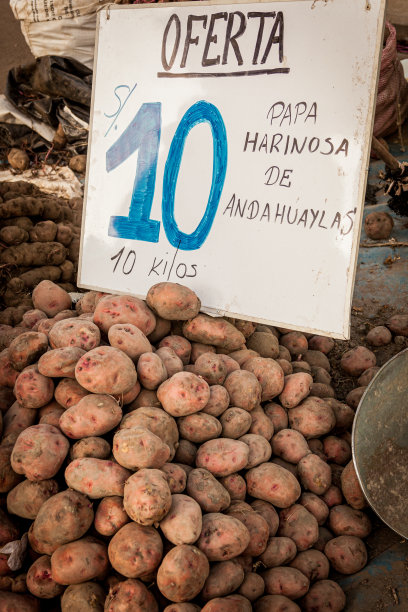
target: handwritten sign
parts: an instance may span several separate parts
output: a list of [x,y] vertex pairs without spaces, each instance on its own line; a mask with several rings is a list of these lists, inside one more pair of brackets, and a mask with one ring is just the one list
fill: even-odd
[[206,311],[344,338],[348,337],[350,311],[376,89],[385,0],[288,0],[279,2],[243,3],[211,3],[203,2],[110,7],[100,12],[95,67],[91,132],[78,283],[81,287],[145,296],[150,286],[163,280],[184,283],[197,292]]

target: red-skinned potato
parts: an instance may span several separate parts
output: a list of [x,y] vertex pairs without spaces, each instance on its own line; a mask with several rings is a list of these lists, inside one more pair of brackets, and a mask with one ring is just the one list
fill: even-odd
[[285,385],[283,390],[279,397],[282,406],[288,409],[294,408],[296,406],[309,395],[313,382],[312,376],[306,373],[300,373],[291,374],[285,377]]
[[197,467],[201,467],[206,469],[216,476],[223,477],[245,468],[248,462],[249,452],[249,448],[245,443],[225,438],[220,438],[208,441],[201,445],[197,453],[196,460]]
[[109,497],[106,497],[101,500],[95,514],[94,525],[97,532],[102,535],[110,537],[117,533],[130,519],[124,509],[123,504],[123,498],[119,496],[113,496]]
[[210,569],[207,557],[197,547],[190,545],[184,544],[175,547],[170,550],[164,558],[159,568],[157,575],[157,585],[161,593],[169,600],[175,602],[184,602],[194,599],[201,590],[209,574]]
[[256,351],[261,357],[270,358],[275,359],[279,357],[279,344],[278,340],[272,333],[264,331],[255,331],[248,339],[246,344],[248,349]]
[[301,572],[295,568],[284,566],[274,567],[269,569],[262,574],[265,584],[265,591],[269,594],[281,594],[291,599],[298,599],[307,593],[310,584],[308,578]]
[[340,586],[335,582],[331,580],[319,580],[311,586],[309,591],[303,599],[302,602],[302,609],[306,612],[314,612],[317,610],[330,610],[330,612],[341,612],[344,608],[346,604],[346,597]]
[[48,339],[46,335],[42,333],[33,331],[29,331],[19,335],[11,342],[8,348],[8,353],[10,361],[14,369],[21,371],[26,367],[38,361],[38,359],[48,350]]
[[327,436],[323,441],[323,445],[324,453],[328,461],[336,463],[340,465],[345,465],[350,461],[351,457],[351,449],[350,445],[346,440],[339,438],[335,436]]
[[28,428],[21,433],[16,442],[11,455],[11,465],[14,471],[19,474],[24,474],[28,480],[35,481],[39,481],[51,478],[58,472],[69,450],[69,442],[61,433],[58,429],[52,426],[40,424]]
[[51,379],[40,374],[36,365],[31,365],[21,372],[16,381],[14,387],[14,394],[21,407],[32,409],[37,409],[42,407],[52,400],[54,392],[54,384]]
[[298,551],[303,551],[313,547],[319,536],[319,527],[316,519],[311,513],[307,511],[305,507],[299,504],[294,505],[285,509],[280,512],[280,522],[278,535],[291,538],[296,544]]
[[243,554],[250,555],[256,557],[262,554],[265,549],[266,548],[269,536],[269,527],[267,522],[261,515],[256,512],[249,506],[247,510],[236,506],[232,503],[230,507],[226,512],[229,516],[233,516],[242,522],[246,527],[250,535],[250,541]]
[[242,349],[229,353],[229,357],[233,359],[238,363],[240,367],[248,360],[253,357],[259,357],[259,354],[255,351],[248,349],[244,348],[246,349]]
[[241,585],[245,576],[243,568],[233,560],[214,563],[210,569],[210,573],[205,583],[201,594],[202,598],[206,601],[210,600],[216,597],[223,597],[237,590]]
[[158,348],[155,354],[160,357],[165,367],[167,374],[167,378],[169,378],[175,374],[179,372],[183,371],[183,363],[179,356],[175,352],[172,348],[163,346],[165,347]]
[[158,469],[141,469],[127,479],[124,489],[124,506],[125,510],[132,520],[142,525],[149,526],[160,522],[170,510],[172,498],[166,475]]
[[271,402],[264,405],[264,410],[265,414],[272,423],[274,430],[275,434],[282,430],[288,428],[288,415],[287,411],[283,407],[275,403]]
[[89,391],[82,387],[77,381],[70,378],[63,378],[57,385],[55,389],[54,397],[58,404],[65,408],[69,408],[74,405],[78,403],[82,398],[89,394]]
[[290,567],[294,567],[300,571],[311,581],[327,579],[330,571],[330,566],[327,557],[320,551],[314,549],[310,549],[299,553],[298,553],[294,560],[290,563]]
[[61,612],[73,612],[74,610],[80,612],[103,612],[106,595],[104,590],[101,585],[95,582],[85,582],[77,585],[71,585],[66,588],[61,599]]
[[58,492],[58,486],[55,480],[49,479],[36,482],[25,480],[10,490],[7,496],[7,508],[8,512],[24,518],[33,520],[37,515],[43,503]]
[[5,348],[0,354],[0,385],[7,387],[14,388],[16,381],[19,376],[19,372],[13,367],[9,358],[8,348]]
[[309,490],[317,495],[323,495],[331,485],[332,473],[329,465],[314,453],[310,453],[302,458],[299,462],[297,466],[299,477],[302,484],[305,489]]
[[260,403],[261,399],[262,389],[260,384],[253,373],[242,370],[236,370],[228,375],[225,381],[224,385],[229,395],[231,404],[242,409],[249,411],[253,410]]
[[230,496],[231,500],[244,500],[246,496],[246,483],[243,477],[236,473],[220,478],[219,481],[222,485],[228,492]]
[[225,561],[238,556],[246,549],[250,541],[250,535],[248,530],[243,523],[234,517],[216,513],[208,513],[203,516],[202,523],[202,531],[199,539],[197,543],[198,548],[205,554],[209,561]]
[[18,402],[14,402],[3,416],[3,440],[11,434],[19,434],[27,428],[35,423],[37,416],[36,410],[22,407]]
[[50,558],[47,554],[38,558],[29,568],[26,579],[27,587],[31,594],[41,599],[49,599],[56,597],[62,593],[64,589],[62,585],[56,583],[53,579],[52,575]]
[[263,517],[266,521],[269,527],[269,533],[270,537],[274,536],[278,530],[279,524],[279,516],[272,504],[266,501],[258,499],[255,499],[251,504],[252,509]]
[[167,477],[170,490],[172,494],[182,493],[185,490],[187,481],[187,475],[184,469],[180,465],[173,463],[165,463],[160,469],[165,473]]
[[181,360],[184,366],[189,364],[190,360],[191,350],[191,344],[185,337],[174,334],[169,336],[163,337],[158,346],[160,348],[171,348],[175,353]]
[[194,365],[196,374],[203,377],[206,382],[211,385],[223,384],[227,375],[227,368],[221,355],[215,354],[211,352],[204,353],[197,358]]
[[251,468],[266,462],[270,459],[272,453],[272,449],[270,444],[264,437],[254,434],[250,433],[242,436],[238,439],[248,445],[249,449],[249,454],[248,458],[247,469]]
[[294,559],[297,553],[296,543],[290,538],[281,536],[282,537],[270,537],[266,548],[260,557],[260,560],[266,568],[276,567],[284,565],[288,563]]
[[367,564],[367,551],[364,543],[359,537],[348,535],[343,535],[331,539],[326,545],[324,549],[324,553],[335,570],[345,575],[353,574],[361,570]]
[[159,612],[159,607],[154,597],[144,584],[140,581],[136,579],[130,579],[117,583],[111,587],[105,602],[104,612],[122,612],[129,607],[129,602],[132,602],[132,606],[135,612]]
[[76,347],[65,347],[51,350],[43,354],[38,361],[38,370],[42,376],[63,378],[61,377],[75,378],[75,367],[80,357],[81,357],[86,353],[83,349]]
[[329,509],[327,505],[322,498],[311,492],[303,492],[298,502],[305,507],[316,519],[319,525],[323,525],[326,521],[329,515]]
[[255,357],[243,363],[242,369],[250,372],[254,374],[261,385],[262,389],[261,402],[268,401],[279,395],[282,391],[284,387],[284,374],[282,369],[278,363],[274,360],[269,358]]
[[357,476],[352,459],[345,467],[341,474],[341,490],[348,504],[354,509],[359,510],[363,508],[367,505],[360,485]]
[[125,482],[131,473],[126,469],[115,462],[91,457],[85,457],[71,461],[65,471],[65,479],[68,486],[75,490],[85,494],[92,499],[97,499],[113,495],[123,495]]
[[226,509],[230,504],[231,498],[226,488],[207,470],[203,468],[198,468],[192,470],[189,474],[187,480],[187,485],[186,490],[189,496],[196,500],[204,512],[209,512],[216,513]]
[[214,439],[220,436],[222,431],[222,425],[219,420],[212,416],[203,412],[199,412],[194,414],[179,418],[178,421],[178,426],[180,434],[183,438],[195,443],[200,444],[209,440]]
[[76,404],[66,410],[61,416],[59,423],[60,427],[64,434],[71,438],[78,439],[87,437],[104,435],[113,429],[120,423],[122,416],[122,411],[118,403],[110,395],[96,394],[89,394],[84,397]]
[[208,384],[201,378],[192,373],[186,372],[181,372],[174,375],[160,385],[157,391],[157,396],[163,407],[169,414],[176,417],[185,416],[201,411],[208,402],[210,395],[210,389]]
[[148,526],[143,526],[133,522],[130,522],[121,527],[109,542],[108,552],[110,562],[115,570],[128,578],[135,578],[147,576],[156,570],[161,560],[163,552],[163,545],[159,534],[155,528]]
[[113,438],[112,451],[117,462],[124,467],[134,471],[141,468],[160,468],[169,460],[170,454],[170,448],[156,435],[144,427],[132,427],[118,430]]
[[310,453],[310,450],[306,440],[300,432],[290,429],[283,429],[274,435],[271,442],[273,454],[291,463],[298,464],[301,459]]
[[171,604],[165,608],[163,612],[200,612],[201,608],[198,605],[184,602],[185,603],[175,603]]
[[0,600],[1,598],[1,608],[0,608],[2,612],[40,612],[40,602],[35,597],[28,595],[4,591],[1,591]]
[[90,457],[98,459],[107,459],[111,454],[111,448],[109,443],[103,438],[90,436],[90,437],[81,439],[72,446],[70,450],[70,459],[72,460]]
[[143,301],[136,297],[125,295],[107,295],[99,300],[95,308],[93,321],[106,335],[112,325],[122,323],[135,325],[147,336],[154,330],[156,323],[155,315],[146,305]]
[[42,311],[49,317],[53,317],[60,311],[71,308],[72,302],[71,298],[67,292],[51,281],[47,280],[43,280],[35,287],[32,293],[32,299],[35,308]]
[[152,352],[152,347],[150,342],[142,331],[137,327],[135,325],[123,323],[119,323],[111,326],[108,331],[108,337],[110,345],[125,352],[135,363],[143,353]]
[[272,609],[275,612],[301,612],[300,607],[296,603],[285,596],[281,595],[266,595],[254,603],[254,612],[271,612]]
[[245,343],[245,338],[243,334],[230,323],[224,319],[212,317],[204,314],[200,314],[183,324],[183,333],[186,338],[191,341],[207,344],[226,349],[228,351],[234,351],[240,349]]
[[149,406],[140,407],[126,414],[123,418],[120,425],[120,429],[139,427],[144,427],[160,438],[170,449],[170,460],[173,459],[179,439],[179,434],[176,422],[172,416],[159,407]]
[[78,383],[83,387],[93,393],[109,394],[114,395],[128,392],[136,384],[137,376],[135,367],[131,359],[124,353],[118,349],[108,346],[101,346],[89,351],[82,357],[78,360],[75,370],[75,376]]
[[265,585],[262,577],[254,572],[246,572],[242,583],[238,591],[238,593],[246,597],[249,601],[253,602],[260,598],[263,594],[265,589]]
[[269,441],[272,437],[274,433],[273,423],[265,413],[261,406],[257,406],[251,411],[250,415],[252,420],[251,426],[248,433],[259,435],[263,437]]
[[236,407],[229,408],[220,416],[219,421],[222,427],[222,436],[225,438],[238,439],[248,431],[252,423],[251,414],[242,408]]
[[96,348],[100,343],[101,338],[99,328],[93,323],[84,319],[72,318],[68,318],[54,323],[48,334],[48,338],[52,349],[68,347],[72,348],[76,347],[86,351]]
[[202,527],[202,513],[199,504],[189,496],[181,494],[173,494],[171,507],[168,513],[160,523],[160,528],[168,541],[176,545],[187,544],[192,544],[197,541],[200,535]]
[[164,382],[167,378],[167,371],[165,365],[160,357],[156,353],[148,352],[140,355],[137,365],[137,373],[139,382],[143,385],[143,387],[149,390],[156,390],[162,382]]
[[212,353],[216,353],[216,350],[214,346],[204,344],[195,342],[191,342],[191,351],[190,360],[193,365],[198,358],[198,357],[204,353],[210,352]]
[[197,446],[191,442],[184,439],[180,439],[177,448],[174,458],[176,462],[190,466],[194,466],[196,460],[197,450]]
[[211,385],[210,388],[210,396],[208,401],[202,411],[212,416],[217,417],[221,415],[228,408],[230,401],[229,395],[225,387],[218,385]]
[[280,508],[286,508],[290,506],[300,497],[301,491],[300,486],[296,478],[287,470],[273,463],[264,463],[248,471],[245,476],[247,483],[247,493],[253,497],[267,501]]
[[367,515],[360,510],[356,510],[346,505],[338,505],[331,508],[329,517],[328,526],[335,536],[346,535],[355,536],[362,539],[367,537],[371,531],[371,522]]
[[292,357],[297,357],[305,353],[308,349],[308,342],[305,336],[301,332],[294,331],[283,334],[280,339],[280,344],[288,350]]
[[336,421],[333,411],[327,403],[320,398],[314,397],[308,397],[297,406],[289,411],[289,421],[291,428],[300,432],[307,439],[321,436],[327,434],[334,428]]
[[146,301],[148,305],[153,311],[166,320],[187,320],[193,318],[198,314],[201,307],[201,302],[194,292],[187,287],[176,283],[166,282],[162,282],[152,286],[149,290],[146,297]]
[[51,569],[53,578],[56,583],[64,585],[81,583],[103,575],[106,571],[109,563],[107,551],[105,544],[95,538],[87,537],[61,546],[51,555]]

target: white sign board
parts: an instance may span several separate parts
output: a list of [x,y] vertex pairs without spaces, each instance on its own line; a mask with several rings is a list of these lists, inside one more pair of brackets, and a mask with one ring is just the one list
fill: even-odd
[[91,133],[78,285],[82,287],[145,296],[150,286],[160,281],[180,282],[192,288],[200,296],[204,310],[343,338],[348,337],[350,312],[373,115],[385,0],[289,0],[278,2],[246,3],[179,3],[110,8],[101,11],[96,52]]

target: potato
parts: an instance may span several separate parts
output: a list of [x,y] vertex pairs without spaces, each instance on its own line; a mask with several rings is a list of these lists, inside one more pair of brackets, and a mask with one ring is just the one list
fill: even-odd
[[214,353],[216,352],[216,350],[214,346],[213,346],[195,342],[191,342],[191,352],[190,359],[192,363],[196,363],[195,362],[201,354],[209,352]]
[[331,531],[337,536],[355,536],[362,539],[367,537],[371,531],[371,522],[367,515],[346,505],[337,505],[330,509],[328,525]]
[[305,353],[308,349],[308,342],[305,336],[301,332],[294,331],[283,334],[280,339],[280,344],[288,350],[291,356],[296,357]]
[[335,485],[331,485],[329,488],[321,498],[329,508],[338,505],[342,504],[343,500],[341,489]]
[[269,533],[270,537],[274,536],[278,530],[279,524],[279,516],[274,507],[268,502],[259,499],[255,499],[251,504],[252,509],[263,517],[266,521],[268,525],[269,529]]
[[145,389],[141,389],[135,400],[132,401],[128,409],[134,410],[141,407],[150,407],[161,408],[161,404],[158,399],[155,391]]
[[53,317],[60,311],[71,308],[72,302],[71,298],[67,292],[51,281],[47,280],[43,280],[35,287],[32,293],[32,299],[35,308],[44,312],[49,317]]
[[108,337],[110,345],[125,352],[135,363],[143,353],[147,353],[153,351],[150,342],[142,331],[135,325],[123,323],[119,323],[111,326],[108,331]]
[[251,414],[243,408],[233,407],[228,409],[220,416],[219,421],[222,427],[222,437],[227,438],[235,439],[239,438],[249,430],[252,423]]
[[68,318],[55,322],[48,334],[50,345],[53,349],[68,347],[72,348],[76,347],[86,351],[91,350],[99,346],[101,338],[99,329],[93,322],[82,319],[74,318]]
[[118,583],[111,588],[105,602],[104,612],[123,612],[129,608],[130,601],[134,612],[159,612],[159,608],[154,597],[144,584],[138,580],[134,579],[129,579]]
[[302,609],[306,612],[314,612],[317,610],[323,612],[340,612],[345,608],[346,602],[346,597],[340,586],[335,582],[331,580],[319,580],[311,586],[309,591],[303,599],[302,602]]
[[169,378],[175,374],[183,371],[183,364],[182,360],[178,356],[172,348],[164,346],[158,349],[155,354],[160,357],[160,358],[164,364],[167,374],[167,378]]
[[317,495],[323,495],[327,490],[331,484],[331,480],[332,476],[330,467],[326,462],[319,458],[316,454],[310,453],[302,458],[297,465],[298,473],[302,484],[305,489],[309,490]]
[[191,442],[185,439],[181,439],[178,444],[176,452],[174,458],[176,462],[190,466],[194,466],[196,460],[197,450],[197,446]]
[[230,505],[231,497],[226,489],[208,470],[201,468],[191,470],[188,476],[186,490],[189,496],[196,500],[204,512],[216,513],[226,509]]
[[128,392],[135,384],[137,379],[137,375],[135,367],[131,359],[124,353],[118,349],[107,346],[101,346],[87,352],[77,363],[75,370],[75,375],[77,382],[90,392],[95,393],[118,394]]
[[[0,493],[7,493],[15,487],[22,480],[22,476],[16,473],[12,468],[10,460],[14,444],[14,439],[10,440],[9,444],[3,440],[0,446]],[[10,434],[10,435],[13,439],[17,434]]]
[[327,385],[330,385],[332,378],[328,371],[323,368],[317,366],[313,366],[311,370],[312,375],[315,383],[319,383]]
[[95,538],[87,537],[61,546],[51,555],[51,570],[54,581],[64,585],[81,583],[103,575],[107,569],[109,563],[107,551],[105,544]]
[[175,602],[182,602],[194,599],[202,589],[210,571],[209,564],[206,556],[197,547],[187,544],[176,546],[170,550],[164,558],[159,568],[157,575],[157,585],[161,593],[169,600]]
[[264,409],[265,414],[272,423],[274,430],[275,434],[283,429],[287,429],[288,425],[288,415],[287,411],[283,407],[278,404],[272,402],[265,404]]
[[356,377],[360,376],[364,371],[376,365],[376,358],[375,354],[364,346],[358,346],[345,352],[342,357],[340,362],[340,366],[343,371],[351,376]]
[[356,410],[359,405],[362,398],[367,388],[368,387],[359,387],[350,391],[347,395],[345,399],[346,403],[354,410]]
[[0,386],[0,411],[1,413],[5,413],[11,406],[15,401],[15,397],[11,388],[5,387]]
[[209,561],[226,561],[240,555],[247,547],[250,541],[250,535],[248,530],[243,523],[234,517],[216,513],[208,513],[203,516],[202,523],[202,529],[200,537],[197,543],[198,548],[205,554]]
[[75,609],[75,612],[103,612],[104,608],[104,604],[106,597],[105,593],[101,585],[95,582],[85,582],[77,585],[71,585],[66,588],[61,599],[61,612],[71,612]]
[[138,298],[127,295],[106,295],[98,301],[95,308],[93,321],[106,335],[113,324],[131,324],[137,327],[147,336],[154,330],[156,323],[156,319],[154,314],[146,305],[143,301]]
[[272,463],[265,463],[251,469],[246,473],[247,489],[248,494],[255,498],[267,501],[280,508],[285,508],[291,506],[299,497],[301,493],[300,486],[296,478],[287,470],[279,466]]
[[110,395],[94,394],[89,394],[84,397],[77,403],[73,406],[69,408],[61,415],[60,422],[61,429],[66,436],[76,439],[93,436],[100,436],[105,434],[113,429],[120,423],[122,416],[122,411],[119,405]]
[[253,572],[246,572],[244,578],[244,579],[239,588],[238,593],[246,597],[249,601],[253,602],[258,599],[263,595],[265,589],[265,585],[263,580],[261,576]]
[[157,396],[163,407],[169,414],[176,417],[189,415],[202,410],[208,402],[210,395],[210,387],[203,379],[189,372],[181,372],[174,375],[160,385],[157,391]]
[[329,541],[334,537],[332,533],[325,527],[319,526],[319,537],[318,539],[313,546],[313,549],[320,550],[318,551],[323,552],[326,544]]
[[267,522],[260,514],[256,512],[249,505],[248,509],[242,508],[233,505],[233,502],[230,507],[226,512],[229,516],[233,516],[242,522],[246,527],[250,535],[250,541],[243,554],[245,554],[257,557],[262,554],[265,549],[266,548],[269,536],[269,527]]
[[266,568],[276,567],[284,565],[288,563],[294,559],[297,553],[296,543],[291,539],[287,537],[270,537],[267,544],[266,548],[260,556],[260,560]]
[[283,429],[274,435],[271,442],[273,454],[291,463],[297,464],[304,457],[311,453],[304,436],[298,431],[291,429]]
[[200,612],[201,608],[198,605],[190,603],[178,603],[174,604],[174,603],[167,606],[164,608],[164,612]]
[[14,402],[6,412],[3,418],[3,439],[12,434],[19,434],[27,428],[34,424],[36,420],[37,414],[36,410],[21,407],[18,402]]
[[180,465],[172,463],[165,463],[160,469],[165,473],[167,477],[170,490],[172,494],[182,493],[185,490],[187,481],[187,475],[183,468]]
[[11,465],[14,471],[19,474],[24,474],[28,480],[37,481],[48,479],[53,477],[59,470],[69,450],[69,442],[60,432],[57,428],[49,425],[44,425],[40,424],[29,427],[20,434],[16,442],[11,455]]
[[328,461],[336,463],[340,465],[344,465],[350,461],[351,457],[351,448],[347,441],[344,440],[335,436],[327,436],[323,441],[323,445],[324,453]]
[[248,349],[244,348],[246,349],[242,349],[229,353],[229,357],[233,359],[238,363],[241,368],[244,362],[253,357],[259,357],[259,354],[255,351]]
[[35,519],[43,503],[58,492],[58,486],[55,480],[50,479],[37,482],[26,480],[16,485],[7,495],[7,508],[8,512],[26,519]]
[[35,596],[42,599],[49,599],[56,597],[62,593],[64,589],[62,585],[58,584],[53,580],[50,558],[47,554],[38,558],[30,567],[27,573],[26,581],[28,590]]
[[283,595],[291,599],[298,599],[307,593],[310,583],[308,579],[303,573],[296,569],[291,567],[281,566],[283,567],[274,567],[267,570],[262,574],[265,584],[265,589],[266,593],[271,594]]
[[272,449],[270,444],[264,437],[254,434],[245,434],[239,438],[239,441],[243,442],[248,445],[249,449],[249,454],[248,458],[247,469],[249,469],[266,462],[270,459],[272,453]]
[[341,490],[348,504],[353,508],[359,511],[367,505],[354,467],[352,459],[345,467],[341,474]]
[[45,405],[52,400],[54,392],[54,384],[52,380],[40,374],[36,365],[31,365],[21,372],[16,380],[14,387],[14,394],[19,404],[24,408],[36,409]]
[[393,334],[400,336],[408,337],[408,314],[397,314],[390,317],[386,324]]
[[335,416],[336,422],[336,431],[343,431],[351,428],[354,418],[354,412],[348,405],[337,400],[333,398],[325,398],[325,402],[330,406]]
[[300,607],[293,601],[286,597],[282,595],[266,595],[255,602],[254,607],[254,612],[301,612]]
[[149,526],[160,522],[170,510],[172,498],[169,486],[165,474],[159,470],[155,469],[141,469],[127,479],[124,489],[124,508],[131,519],[140,524],[145,526]]
[[324,353],[320,351],[316,350],[312,350],[308,349],[303,355],[304,361],[308,363],[312,367],[321,367],[325,369],[330,373],[330,363],[328,359]]
[[201,443],[219,437],[222,431],[222,424],[214,417],[203,412],[199,412],[194,414],[179,418],[178,421],[178,426],[180,434],[184,438],[194,443]]
[[325,401],[319,398],[313,397],[308,397],[297,406],[289,411],[289,423],[291,428],[302,433],[306,439],[320,436],[329,433],[335,425],[336,421],[333,411]]
[[268,333],[263,331],[255,331],[248,339],[246,344],[247,344],[248,349],[253,350],[259,354],[262,357],[275,359],[279,357],[279,344],[278,340],[272,333]]
[[324,553],[335,570],[345,575],[353,574],[361,570],[367,564],[367,551],[364,543],[359,537],[348,535],[341,535],[330,540],[326,545],[324,549]]
[[142,468],[160,468],[169,460],[170,454],[170,449],[159,437],[144,427],[135,427],[129,428],[121,429],[114,434],[112,449],[114,457],[119,464],[133,471]]
[[43,376],[50,377],[66,377],[74,379],[75,377],[75,366],[80,357],[86,353],[83,349],[76,347],[66,347],[47,351],[41,356],[38,362],[38,370]]
[[154,527],[144,526],[131,522],[121,527],[112,538],[109,543],[108,551],[109,559],[114,569],[128,578],[134,578],[147,576],[153,572],[158,566],[162,558],[163,550],[163,545],[159,534]]
[[213,564],[208,577],[201,593],[202,598],[206,601],[232,593],[240,587],[244,579],[244,571],[242,567],[233,560],[229,560]]
[[313,547],[319,536],[319,527],[316,518],[303,506],[299,504],[294,505],[285,509],[280,512],[280,521],[278,535],[291,538],[296,544],[298,551],[303,551]]
[[229,475],[246,467],[249,455],[249,448],[245,443],[225,438],[217,438],[219,439],[210,440],[201,445],[197,453],[196,460],[196,466],[205,468],[213,474],[220,477]]
[[123,495],[125,481],[130,475],[129,471],[115,462],[91,457],[85,457],[71,461],[65,471],[65,479],[68,486],[73,489],[87,495],[92,499],[97,499],[113,495]]
[[236,370],[227,376],[224,385],[230,397],[230,403],[234,406],[250,411],[260,404],[262,391],[262,388],[255,375],[250,372],[247,372],[243,370]]
[[104,536],[108,536],[110,537],[117,533],[130,520],[123,507],[123,498],[119,496],[104,497],[99,504],[95,514],[94,525],[97,532]]
[[227,368],[221,356],[210,352],[208,352],[199,356],[195,362],[195,373],[200,376],[202,376],[209,385],[214,385],[223,384],[228,372],[227,373]]
[[192,544],[197,541],[200,535],[202,527],[202,513],[199,504],[189,496],[175,493],[172,497],[172,502],[171,507],[168,513],[160,523],[160,527],[167,540],[176,545],[187,544]]
[[162,282],[152,286],[149,290],[146,297],[146,301],[149,307],[156,313],[164,319],[169,320],[185,320],[192,319],[199,313],[201,306],[201,302],[194,292],[187,287],[176,283],[166,282]]
[[307,509],[316,519],[319,525],[323,525],[326,521],[329,515],[329,509],[327,505],[324,500],[319,497],[315,494],[310,492],[303,492],[298,502]]
[[37,552],[41,554],[51,554],[60,546],[82,537],[88,530],[94,519],[94,513],[91,504],[86,496],[72,490],[68,489],[52,496],[42,504],[30,529],[29,536],[29,540],[32,548]]
[[19,335],[11,342],[8,348],[8,354],[12,367],[16,370],[21,371],[26,367],[39,360],[42,354],[46,352],[48,348],[48,339],[46,335],[35,331],[29,331]]
[[284,387],[284,374],[282,369],[278,363],[272,359],[259,357],[255,357],[245,362],[242,367],[244,371],[248,371],[254,374],[261,385],[262,389],[261,400],[262,402],[270,400],[279,395],[282,391]]
[[227,476],[219,479],[219,481],[222,485],[228,492],[230,496],[231,500],[244,500],[246,496],[246,483],[243,477],[236,473]]
[[[228,355],[219,352],[219,356],[224,364],[226,368],[227,373],[227,377],[231,372],[241,369],[238,363],[232,358]],[[218,350],[222,350],[224,349],[220,349]]]
[[256,406],[251,412],[250,416],[252,420],[251,426],[248,433],[259,435],[263,437],[269,441],[272,437],[274,432],[273,423],[265,413],[263,408],[260,406]]
[[70,378],[63,378],[57,385],[55,389],[54,395],[55,399],[61,406],[65,408],[69,408],[75,405],[83,398],[89,394],[89,391],[80,385],[77,381]]
[[183,334],[188,340],[216,346],[231,351],[239,350],[245,343],[245,336],[229,322],[222,318],[218,318],[203,314],[198,314],[197,316],[183,324]]
[[124,406],[129,406],[127,405],[132,404],[139,395],[141,391],[141,385],[137,380],[135,384],[132,388],[125,393],[118,394],[113,396],[117,402]]
[[294,408],[296,406],[309,395],[313,384],[313,379],[310,374],[298,372],[285,377],[285,385],[283,390],[279,397],[282,406],[288,409]]
[[126,414],[123,418],[120,425],[120,429],[139,427],[144,427],[160,438],[170,449],[170,461],[174,456],[179,438],[178,428],[175,420],[161,408],[147,406],[138,408]]
[[189,364],[191,352],[191,345],[189,341],[185,338],[181,336],[175,334],[162,338],[159,344],[159,348],[171,348],[181,360],[184,366],[185,365]]
[[0,608],[1,612],[40,612],[40,605],[39,601],[30,595],[21,594],[4,591],[1,591],[0,598]]
[[245,598],[238,594],[233,594],[225,597],[215,598],[206,603],[206,605],[202,608],[202,612],[251,612],[251,605],[249,601]]
[[91,457],[99,459],[107,459],[111,453],[111,448],[109,443],[105,440],[102,437],[90,437],[81,439],[72,446],[70,452],[70,456],[71,460],[80,459],[86,457]]
[[309,549],[298,554],[290,564],[290,567],[294,567],[300,571],[311,581],[327,579],[330,570],[330,566],[327,557],[320,551],[313,549]]
[[148,352],[143,354],[138,358],[137,369],[138,379],[140,382],[146,389],[153,390],[157,389],[161,383],[167,379],[167,371],[165,365],[161,359],[156,353]]

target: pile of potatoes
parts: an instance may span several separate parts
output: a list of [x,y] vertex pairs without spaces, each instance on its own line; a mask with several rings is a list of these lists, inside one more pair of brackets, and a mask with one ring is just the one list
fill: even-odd
[[82,198],[74,198],[67,200],[43,193],[31,183],[21,181],[17,182],[0,182],[0,253],[1,289],[0,301],[5,308],[0,314],[0,323],[14,325],[19,325],[25,312],[33,308],[30,293],[42,280],[50,280],[57,283],[67,291],[74,291],[79,252],[81,218],[82,214]]
[[[351,457],[350,434],[355,410],[334,398],[328,356],[335,343],[330,339],[243,321],[211,317],[200,312],[200,300],[188,287],[162,282],[150,288],[145,302],[135,297],[88,292],[73,306],[68,292],[50,281],[43,281],[32,291],[33,309],[25,313],[19,327],[0,325],[0,413],[3,431],[0,447],[0,547],[7,545],[0,555],[0,612],[51,610],[87,612],[250,612],[341,612],[347,598],[330,573],[352,574],[362,569],[368,560],[364,538],[372,531]],[[355,377],[375,372],[375,354],[359,346],[343,356],[342,367]],[[398,314],[398,329],[408,331],[408,318]],[[9,553],[14,544],[19,562]]]

